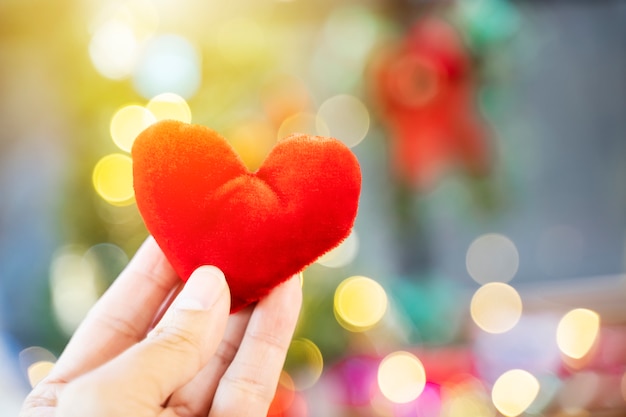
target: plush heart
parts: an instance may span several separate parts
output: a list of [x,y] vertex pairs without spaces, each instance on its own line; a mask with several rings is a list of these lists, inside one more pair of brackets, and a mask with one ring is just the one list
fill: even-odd
[[278,142],[257,172],[250,172],[237,154],[224,138],[206,127],[174,121],[161,121],[144,130],[136,139],[132,148],[134,184],[137,205],[147,227],[180,277],[186,281],[192,272],[201,265],[216,265],[225,273],[231,292],[231,313],[265,296],[272,288],[300,271],[345,239],[350,232],[356,216],[361,183],[360,167],[356,158],[348,148],[336,139],[303,135],[293,135]]

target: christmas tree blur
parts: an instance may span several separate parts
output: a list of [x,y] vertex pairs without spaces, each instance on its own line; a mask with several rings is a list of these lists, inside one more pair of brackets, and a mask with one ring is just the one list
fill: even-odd
[[[6,350],[6,386],[0,385],[0,408],[14,409],[28,388],[47,372],[88,310],[118,275],[148,234],[133,199],[131,144],[138,133],[155,121],[171,118],[211,127],[226,137],[254,172],[277,140],[295,132],[336,137],[350,147],[362,164],[363,186],[359,214],[351,236],[303,272],[304,305],[270,415],[290,417],[345,416],[412,416],[623,415],[626,405],[624,311],[602,297],[624,290],[614,275],[623,273],[623,241],[626,219],[615,210],[568,212],[573,205],[589,206],[576,191],[600,189],[584,179],[578,167],[609,188],[591,162],[605,161],[616,184],[624,175],[618,160],[626,127],[609,116],[623,103],[607,83],[624,79],[626,14],[618,2],[546,2],[494,0],[316,0],[237,0],[226,2],[200,0],[26,1],[10,0],[0,3],[0,119],[0,364]],[[588,145],[596,136],[588,132],[579,142],[550,142],[544,138],[582,136],[584,120],[604,133],[602,145]],[[557,102],[549,87],[570,92],[587,85],[588,91]],[[567,278],[599,275],[604,280],[568,282]],[[569,36],[581,41],[579,48],[563,49]],[[586,232],[601,225],[601,238]],[[600,46],[582,43],[594,35]],[[555,201],[571,204],[557,211]],[[591,22],[587,33],[579,22]]]

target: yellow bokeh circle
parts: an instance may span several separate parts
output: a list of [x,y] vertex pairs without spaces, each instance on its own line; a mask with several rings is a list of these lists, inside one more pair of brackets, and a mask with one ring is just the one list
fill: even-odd
[[92,179],[95,190],[104,200],[113,205],[118,206],[131,205],[134,201],[134,197],[132,167],[132,161],[129,156],[121,154],[110,154],[99,160],[93,171]]
[[110,134],[115,144],[123,151],[130,152],[133,144],[137,136],[147,127],[156,122],[155,116],[146,108],[138,105],[129,105],[119,109],[114,115],[111,120],[110,127]]
[[591,310],[582,308],[578,308],[570,311],[562,317],[557,328],[557,343],[560,350],[566,355],[574,359],[581,359],[591,350],[597,338],[600,325],[600,316],[595,312]]
[[388,300],[386,292],[380,284],[372,279],[362,276],[352,276],[343,281],[336,289],[334,299],[334,308],[335,316],[339,323],[345,328],[350,331],[356,332],[368,330],[377,324],[383,317],[387,309]]
[[492,389],[492,399],[493,403],[499,412],[505,416],[510,417],[514,417],[523,413],[533,402],[539,393],[540,385],[536,377],[524,370],[518,369],[513,369],[502,374],[495,382]]

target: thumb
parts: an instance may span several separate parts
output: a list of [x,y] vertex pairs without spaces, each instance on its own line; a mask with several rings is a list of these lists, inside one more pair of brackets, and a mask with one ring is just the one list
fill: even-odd
[[[74,392],[81,396],[81,384],[87,392],[89,387],[97,388],[99,399],[106,403],[120,403],[120,399],[127,397],[132,403],[161,404],[177,389],[192,379],[213,356],[223,336],[229,315],[230,299],[228,288],[223,274],[217,267],[205,266],[199,268],[193,273],[160,322],[146,339],[135,345],[110,362],[70,384],[67,388],[67,393]],[[114,413],[102,415],[118,415]]]

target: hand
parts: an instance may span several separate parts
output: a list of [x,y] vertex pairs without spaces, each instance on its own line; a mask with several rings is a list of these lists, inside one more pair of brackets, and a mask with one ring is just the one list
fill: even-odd
[[302,299],[300,283],[296,276],[276,288],[255,306],[229,316],[230,300],[229,291],[221,271],[213,266],[199,267],[183,286],[153,239],[148,238],[124,271],[92,309],[71,340],[48,377],[38,384],[25,400],[20,417],[118,416],[209,417],[265,416],[274,394],[300,309]]

